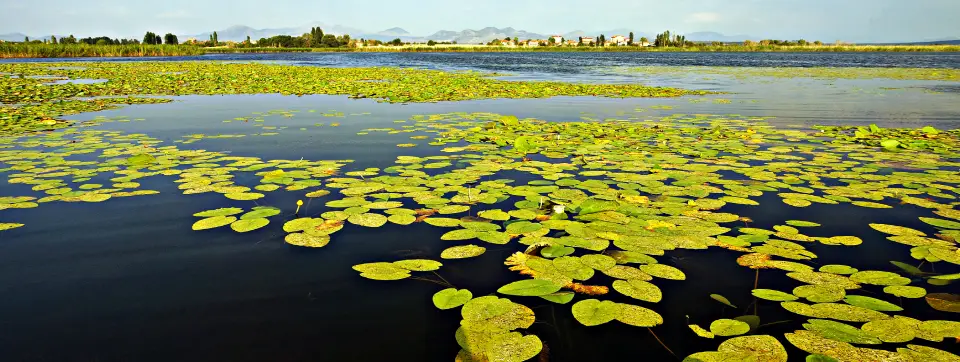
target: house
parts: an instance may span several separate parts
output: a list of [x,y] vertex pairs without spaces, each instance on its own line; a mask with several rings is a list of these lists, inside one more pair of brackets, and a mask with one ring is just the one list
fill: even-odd
[[554,40],[554,44],[555,44],[559,45],[563,43],[563,36],[561,35],[553,35],[550,37]]
[[613,35],[609,40],[608,45],[625,46],[628,42],[628,38],[622,35]]
[[538,47],[542,41],[543,40],[530,39],[526,41],[525,40],[525,45],[529,47]]
[[565,43],[565,45],[570,46],[577,46],[578,42],[575,40],[567,40]]
[[591,45],[595,43],[595,38],[591,37],[582,37],[581,39],[584,45]]
[[651,43],[644,41],[642,42],[634,43],[637,45],[643,47],[648,47],[652,45]]
[[500,40],[500,46],[505,46],[512,47],[514,46],[514,42],[511,40],[504,39]]

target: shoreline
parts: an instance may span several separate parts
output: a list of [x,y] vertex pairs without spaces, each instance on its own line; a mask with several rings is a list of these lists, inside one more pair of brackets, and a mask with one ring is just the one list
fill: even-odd
[[500,53],[526,52],[535,53],[591,52],[637,52],[724,53],[870,53],[878,52],[915,53],[960,53],[960,45],[836,45],[814,46],[747,46],[737,45],[686,47],[639,47],[633,46],[611,47],[515,47],[472,45],[441,45],[383,46],[356,48],[207,48],[187,45],[132,45],[106,46],[39,44],[35,45],[26,45],[3,42],[0,46],[0,59],[84,58],[93,57],[153,57],[196,56],[209,54],[264,53],[400,53],[406,52],[419,53],[477,53],[481,52]]

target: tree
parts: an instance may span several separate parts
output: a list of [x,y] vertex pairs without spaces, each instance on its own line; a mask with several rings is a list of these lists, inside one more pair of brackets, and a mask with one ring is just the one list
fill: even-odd
[[577,45],[579,46],[583,46],[583,39],[582,37],[578,37],[578,43]]
[[158,45],[162,44],[162,39],[160,35],[159,34],[155,34],[154,44]]
[[751,40],[745,40],[743,43],[744,46],[751,47],[755,45],[755,42]]
[[814,45],[818,46],[822,46],[824,44],[821,41],[817,40],[818,41],[814,41]]
[[388,43],[391,45],[395,46],[399,46],[403,44],[400,38],[395,38],[395,39]]
[[322,39],[321,42],[321,46],[324,47],[338,47],[339,45],[335,35],[331,34],[325,34]]
[[555,45],[556,41],[555,42],[554,36],[553,38],[552,36],[548,38],[548,41],[547,41],[549,45]]
[[599,46],[605,46],[605,35],[603,34],[601,34],[598,39],[599,41]]
[[641,45],[649,43],[649,42],[648,38],[645,37],[641,37],[640,40]]
[[177,36],[171,33],[167,33],[164,37],[164,42],[167,44],[171,44],[175,45],[180,43],[179,42]]
[[628,45],[633,45],[634,41],[634,34],[631,30],[629,33]]
[[25,37],[24,42],[25,43],[29,43],[30,41],[29,37]]
[[428,40],[427,45],[429,46],[433,46],[437,43],[436,42],[432,40]]
[[54,36],[52,35],[50,40],[51,44],[56,44],[58,43],[57,40],[56,36]]
[[250,44],[251,46],[251,40],[249,35],[246,36],[245,45],[249,46]]
[[214,46],[217,46],[218,44],[218,36],[216,31],[214,31],[212,35],[212,39]]
[[144,44],[150,45],[155,44],[155,41],[156,37],[154,33],[149,31],[144,35],[142,42]]

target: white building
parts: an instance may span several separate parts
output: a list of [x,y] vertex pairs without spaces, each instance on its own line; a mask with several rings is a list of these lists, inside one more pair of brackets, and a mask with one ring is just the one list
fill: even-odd
[[552,35],[551,37],[554,41],[555,44],[560,45],[563,43],[563,36],[561,35]]
[[581,39],[584,45],[591,45],[595,43],[595,38],[591,37],[582,37]]
[[629,39],[626,37],[622,35],[613,35],[609,40],[609,44],[614,45],[620,46],[624,46],[627,45]]

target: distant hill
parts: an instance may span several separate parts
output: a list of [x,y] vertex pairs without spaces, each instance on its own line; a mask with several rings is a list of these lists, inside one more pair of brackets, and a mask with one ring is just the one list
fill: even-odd
[[[6,34],[0,34],[0,40],[7,41],[20,42],[24,40],[24,39],[27,35],[20,33],[8,33]],[[33,39],[32,37],[31,40]]]
[[[327,34],[342,35],[349,34],[353,37],[364,32],[361,30],[340,25],[333,25],[316,22],[312,23],[297,27],[278,28],[256,29],[242,25],[237,25],[221,30],[217,30],[217,37],[219,41],[243,41],[248,36],[255,41],[261,38],[265,38],[280,35],[298,36],[305,33],[309,33],[311,28],[319,26]],[[196,34],[178,35],[178,38],[182,41],[190,38],[194,38],[200,41],[208,40],[213,31]]]

